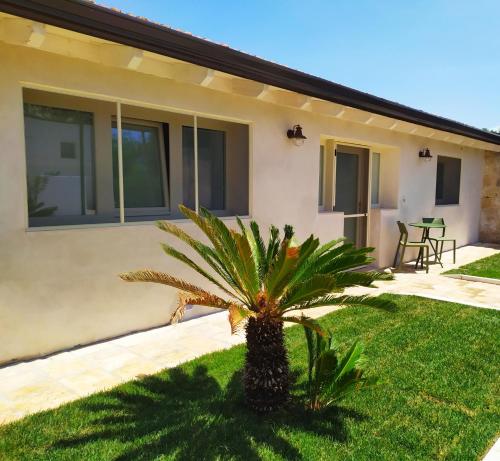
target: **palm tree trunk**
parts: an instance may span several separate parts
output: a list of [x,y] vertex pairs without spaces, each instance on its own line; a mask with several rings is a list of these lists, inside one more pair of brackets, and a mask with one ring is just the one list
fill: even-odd
[[245,394],[247,403],[252,410],[261,413],[271,412],[283,406],[289,399],[290,375],[288,357],[284,342],[283,322],[273,320],[266,317],[260,318],[251,317],[247,322],[246,329],[247,350],[244,377]]

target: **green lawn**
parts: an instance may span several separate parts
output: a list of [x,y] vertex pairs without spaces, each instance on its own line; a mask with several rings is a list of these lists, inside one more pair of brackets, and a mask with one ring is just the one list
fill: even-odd
[[[0,428],[0,460],[151,460],[156,459],[205,460],[239,459],[244,460],[272,459],[293,460],[419,460],[434,459],[467,460],[480,459],[495,439],[499,429],[500,312],[473,308],[415,297],[392,297],[398,306],[394,313],[365,308],[345,309],[324,317],[322,322],[333,329],[337,342],[344,350],[354,339],[362,337],[368,358],[367,371],[378,376],[384,384],[349,397],[337,407],[316,414],[309,412],[298,402],[276,415],[258,418],[243,407],[239,371],[244,357],[244,346],[204,356],[181,366],[63,406],[56,410],[44,412]],[[298,326],[286,330],[292,366],[301,366],[295,393],[301,395],[306,360],[303,333]]]
[[445,272],[445,274],[459,274],[491,278],[500,279],[500,253],[478,260],[474,262],[449,271]]

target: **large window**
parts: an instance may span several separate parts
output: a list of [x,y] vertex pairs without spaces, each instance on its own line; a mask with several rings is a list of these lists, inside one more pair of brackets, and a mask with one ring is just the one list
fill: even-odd
[[248,215],[249,169],[249,133],[247,125],[202,117],[40,91],[24,89],[29,227],[172,219],[182,217],[178,209],[180,203],[195,209],[203,206],[222,216]]
[[436,188],[436,197],[435,201],[436,205],[442,205],[459,204],[460,195],[461,160],[462,159],[442,156],[438,156],[437,161]]

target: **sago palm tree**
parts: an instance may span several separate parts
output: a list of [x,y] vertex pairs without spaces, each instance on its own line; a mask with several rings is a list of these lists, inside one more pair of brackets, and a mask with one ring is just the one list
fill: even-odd
[[295,242],[292,226],[285,226],[283,238],[276,227],[271,227],[267,246],[264,242],[257,223],[252,221],[247,228],[238,217],[239,231],[228,228],[223,221],[203,208],[199,213],[180,205],[181,212],[201,229],[211,244],[206,244],[193,238],[176,225],[168,222],[158,222],[157,227],[176,237],[193,249],[210,268],[205,268],[182,252],[167,244],[161,244],[164,251],[202,275],[218,289],[219,295],[168,274],[150,270],[143,270],[121,274],[122,280],[159,283],[180,289],[179,303],[171,319],[174,324],[182,317],[187,305],[201,305],[227,310],[232,333],[245,326],[247,349],[244,376],[245,397],[249,406],[257,412],[268,412],[279,408],[289,399],[290,373],[283,331],[283,322],[299,323],[323,334],[320,324],[299,312],[320,306],[357,305],[363,304],[380,307],[385,305],[384,301],[364,296],[351,297],[339,294],[347,287],[355,285],[368,286],[375,280],[388,279],[391,275],[374,272],[353,272],[348,270],[373,261],[368,255],[372,249],[368,248],[357,249],[343,239],[335,240],[320,246],[319,240],[312,235],[300,245]]

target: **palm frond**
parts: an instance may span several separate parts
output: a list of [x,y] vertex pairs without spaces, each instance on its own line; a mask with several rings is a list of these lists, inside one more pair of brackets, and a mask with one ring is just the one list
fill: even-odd
[[235,304],[232,304],[229,308],[229,321],[231,328],[231,334],[235,334],[241,327],[243,323],[247,318],[255,315],[255,313],[248,309],[243,306]]
[[255,300],[257,294],[260,290],[260,285],[258,265],[258,258],[254,252],[245,232],[241,234],[233,232],[233,237],[235,241],[238,253],[239,259],[241,262],[242,272],[241,276],[252,299]]
[[337,257],[329,261],[320,267],[320,273],[335,273],[352,269],[364,266],[371,264],[375,259],[363,253],[353,253],[346,254],[341,257]]
[[329,295],[318,298],[288,308],[283,312],[288,312],[296,310],[304,310],[317,307],[332,306],[368,306],[391,311],[395,309],[395,304],[391,301],[378,297],[374,297],[366,295],[358,296],[340,295],[342,296]]
[[322,336],[328,336],[328,332],[322,328],[319,322],[309,317],[303,316],[285,316],[281,319],[286,322],[296,323],[304,326],[314,331]]
[[257,242],[254,235],[251,230],[244,225],[241,219],[237,216],[237,222],[241,230],[242,234],[245,238],[250,248],[254,264],[256,271],[258,282],[260,288],[261,274],[261,267],[262,263],[261,259],[260,250]]
[[252,255],[257,272],[259,283],[259,287],[267,270],[266,248],[261,236],[259,226],[255,221],[251,221],[249,228],[245,226],[239,217],[237,217],[237,222],[251,249]]
[[379,379],[376,377],[365,377],[362,370],[356,370],[350,379],[344,379],[341,383],[336,383],[333,389],[331,388],[324,393],[332,397],[324,403],[324,406],[328,406],[337,401],[354,392],[367,389],[375,386],[379,384]]
[[[212,244],[217,255],[225,269],[231,274],[236,283],[239,283],[238,277],[234,267],[236,251],[234,247],[234,242],[231,243],[234,250],[231,255],[227,250],[229,248],[224,240],[228,238],[232,242],[229,229],[219,219],[218,224],[225,230],[223,238],[218,231],[213,225],[211,221],[206,217],[207,215],[215,217],[206,210],[202,208],[199,215],[195,211],[188,208],[183,205],[179,205],[179,209],[185,216],[193,221],[203,232]],[[240,283],[240,292],[243,288]]]
[[355,265],[351,267],[367,264],[366,259],[370,257],[367,255],[372,252],[373,248],[357,248],[350,242],[343,241],[340,245],[331,248],[321,254],[315,264],[320,271],[330,272],[337,272],[351,268],[350,264],[352,259]]
[[347,239],[344,237],[340,237],[342,238],[335,239],[328,242],[322,245],[315,251],[314,256],[318,257],[335,247],[344,242],[346,242]]
[[260,280],[262,281],[268,269],[267,263],[266,252],[266,248],[260,232],[259,225],[254,221],[250,221],[250,229],[252,233],[255,244],[255,251],[258,256],[258,260]]
[[213,294],[209,293],[199,296],[193,296],[190,294],[183,293],[179,293],[178,298],[178,306],[171,316],[170,323],[176,323],[181,320],[185,312],[186,307],[189,305],[194,305],[218,308],[219,309],[229,309],[233,304]]
[[184,215],[190,219],[202,230],[213,245],[214,249],[218,256],[226,271],[230,274],[233,281],[238,287],[238,291],[245,299],[245,304],[252,305],[254,300],[249,293],[248,280],[245,280],[245,271],[238,256],[238,250],[232,234],[229,228],[217,217],[204,208],[200,208],[200,214],[180,204],[179,208]]
[[289,225],[290,224],[285,224],[284,229],[284,240],[291,240],[293,237],[295,232],[293,226]]
[[362,343],[357,341],[351,347],[339,364],[336,370],[335,369],[334,381],[339,381],[346,375],[358,366],[364,351],[364,347]]
[[183,253],[177,250],[171,246],[163,243],[161,245],[164,252],[168,255],[182,262],[197,272],[218,287],[230,296],[239,299],[239,297],[235,294],[230,291],[216,279],[192,260]]
[[270,300],[278,299],[281,296],[284,289],[289,282],[293,275],[299,259],[300,251],[298,247],[288,247],[288,241],[283,241],[276,257],[271,265],[263,283]]
[[343,288],[353,286],[362,286],[366,287],[371,286],[373,282],[378,281],[384,281],[393,280],[394,278],[393,274],[374,271],[360,272],[344,271],[346,272],[339,272],[334,275],[336,283],[336,288]]
[[316,274],[300,283],[295,283],[295,285],[287,291],[280,301],[279,306],[282,310],[286,309],[294,305],[302,303],[306,301],[324,296],[331,293],[337,289],[337,279],[335,275]]
[[363,358],[364,346],[359,342],[355,342],[344,356],[339,364],[335,369],[324,390],[324,394],[331,398],[325,403],[328,405],[357,390],[364,389],[370,386],[376,385],[379,380],[375,377],[364,378],[364,371],[360,368],[363,364]]
[[[266,255],[266,267],[269,269],[277,254],[280,246],[279,230],[276,226],[270,226],[270,233],[269,238]],[[267,270],[266,273],[267,275]]]
[[349,243],[345,243],[345,238],[340,238],[342,239],[333,240],[321,246],[306,259],[297,270],[291,282],[292,285],[305,279],[310,278],[313,274],[327,273],[321,269],[339,255],[347,254],[353,247],[353,245]]
[[254,281],[248,273],[243,260],[239,257],[240,255],[237,243],[235,237],[238,233],[229,229],[224,222],[204,208],[200,208],[200,215],[207,223],[209,227],[213,230],[213,240],[217,251],[225,256],[225,263],[235,279],[242,288],[241,292],[245,297],[249,305],[253,305],[255,297],[251,294],[254,290]]
[[206,261],[211,268],[234,290],[241,293],[241,288],[227,269],[219,254],[211,247],[193,238],[175,224],[164,221],[158,221],[156,224],[159,229],[176,237],[191,247],[202,259]]
[[315,340],[315,336],[312,329],[311,329],[303,325],[303,329],[306,339],[307,348],[308,354],[308,383],[309,393],[311,390],[313,373],[315,364],[315,360],[317,355],[317,349]]
[[192,294],[200,297],[210,295],[207,291],[197,286],[185,281],[176,278],[170,275],[165,273],[147,269],[134,271],[119,274],[119,277],[123,280],[129,282],[147,282],[163,284]]
[[343,242],[339,245],[334,247],[317,257],[314,253],[307,265],[305,274],[301,274],[302,277],[309,276],[315,273],[335,273],[370,264],[374,259],[367,255],[373,250],[369,248],[355,248],[352,243]]
[[178,296],[178,303],[177,307],[172,314],[170,320],[170,324],[175,324],[179,322],[183,317],[185,313],[186,307],[190,304],[188,303],[187,298],[184,293],[179,293]]

